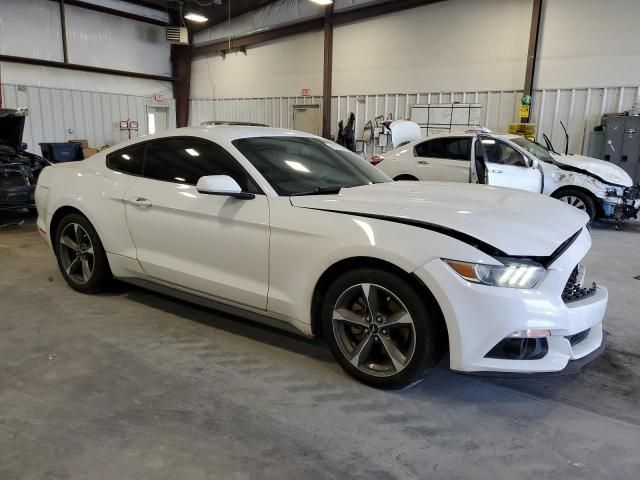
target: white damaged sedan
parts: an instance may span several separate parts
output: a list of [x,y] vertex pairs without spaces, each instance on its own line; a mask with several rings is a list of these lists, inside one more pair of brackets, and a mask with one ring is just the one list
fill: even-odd
[[331,141],[299,132],[258,127],[220,125],[180,129],[147,136],[110,148],[84,161],[47,167],[41,174],[36,191],[39,231],[56,256],[63,278],[78,292],[93,293],[105,288],[111,277],[248,318],[286,327],[308,336],[324,336],[338,362],[348,373],[368,384],[383,388],[400,388],[418,381],[445,354],[453,371],[531,373],[575,371],[603,351],[605,342],[602,324],[608,297],[606,287],[586,284],[582,261],[591,245],[587,214],[540,195],[508,189],[448,183],[394,182],[377,168]]

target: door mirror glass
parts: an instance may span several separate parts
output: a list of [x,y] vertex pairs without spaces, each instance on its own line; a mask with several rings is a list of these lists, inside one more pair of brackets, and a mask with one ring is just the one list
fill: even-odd
[[213,195],[230,196],[236,198],[250,199],[255,197],[254,194],[243,192],[238,183],[231,177],[227,175],[210,175],[199,178],[196,188],[199,193]]
[[539,168],[539,160],[535,158],[532,158],[531,161],[531,168]]

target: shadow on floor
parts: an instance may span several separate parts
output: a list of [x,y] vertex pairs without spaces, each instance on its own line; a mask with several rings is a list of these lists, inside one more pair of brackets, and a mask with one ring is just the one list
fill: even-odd
[[114,292],[127,292],[124,298],[173,315],[253,340],[296,353],[305,355],[316,360],[327,362],[334,361],[323,340],[316,338],[310,338],[237,316],[204,307],[154,292],[149,291],[117,281]]

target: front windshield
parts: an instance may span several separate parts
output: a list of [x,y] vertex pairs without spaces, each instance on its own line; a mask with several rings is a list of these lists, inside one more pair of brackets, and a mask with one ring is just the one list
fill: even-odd
[[386,174],[349,150],[330,141],[316,138],[293,136],[277,136],[273,137],[259,137],[239,139],[231,142],[265,178],[279,195],[285,196],[346,187],[351,187],[392,181]]
[[516,138],[510,139],[512,142],[524,149],[536,158],[542,161],[549,163],[553,163],[553,159],[548,150],[541,146],[536,143],[529,140],[524,137],[520,137]]

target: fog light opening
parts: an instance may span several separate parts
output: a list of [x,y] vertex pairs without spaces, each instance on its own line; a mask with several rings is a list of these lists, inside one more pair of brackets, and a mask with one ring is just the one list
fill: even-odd
[[516,331],[507,336],[506,338],[542,338],[546,337],[551,336],[550,330],[540,329],[526,329],[524,330]]

